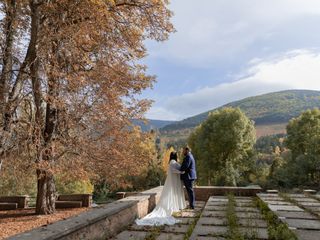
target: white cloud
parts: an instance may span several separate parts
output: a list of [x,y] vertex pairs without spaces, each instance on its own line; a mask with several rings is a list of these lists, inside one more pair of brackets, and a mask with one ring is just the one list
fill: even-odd
[[307,89],[320,90],[320,53],[308,50],[296,50],[265,61],[255,59],[250,67],[244,72],[243,77],[233,82],[220,84],[216,86],[203,88],[190,93],[184,94],[180,96],[169,98],[162,108],[153,108],[147,117],[165,119],[180,119],[210,110],[235,100],[239,100],[246,97],[277,91],[291,89]]
[[[286,34],[285,32],[297,28],[295,20],[303,20],[308,17],[320,16],[320,0],[270,0],[266,1],[244,0],[203,0],[199,1],[189,0],[173,0],[171,6],[175,14],[173,21],[178,33],[173,34],[168,42],[163,44],[149,43],[150,56],[165,58],[166,60],[197,67],[209,67],[213,64],[224,59],[232,59],[237,55],[245,52],[257,45],[270,41],[270,46],[260,46],[259,49],[270,52],[273,48],[271,41],[279,38],[281,34],[281,39],[293,41],[291,33]],[[317,22],[314,21],[314,26],[307,26],[299,29],[299,33],[296,37],[305,35],[303,31],[307,32],[314,31],[317,27]],[[288,51],[284,45],[282,51]]]
[[147,119],[164,120],[176,120],[182,117],[180,115],[173,112],[163,107],[160,107],[154,106],[147,112],[146,117]]

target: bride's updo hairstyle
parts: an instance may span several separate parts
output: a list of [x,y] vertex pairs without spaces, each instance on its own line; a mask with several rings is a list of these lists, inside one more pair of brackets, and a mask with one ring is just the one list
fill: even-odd
[[172,152],[170,153],[170,157],[169,161],[173,160],[177,161],[178,158],[177,153],[178,152]]

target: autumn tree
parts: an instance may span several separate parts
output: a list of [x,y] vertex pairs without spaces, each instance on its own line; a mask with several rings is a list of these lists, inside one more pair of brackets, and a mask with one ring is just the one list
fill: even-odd
[[224,108],[210,113],[207,119],[201,125],[196,128],[189,138],[188,141],[197,162],[197,167],[200,183],[210,185],[214,184],[223,185],[236,185],[239,181],[240,177],[244,175],[245,172],[249,170],[251,163],[251,155],[255,141],[255,132],[253,122],[245,116],[246,115],[237,108]]
[[[55,192],[54,173],[67,169],[83,174],[98,167],[107,167],[111,159],[115,158],[121,167],[139,156],[126,154],[126,149],[135,143],[129,127],[131,119],[140,118],[149,105],[148,101],[135,99],[135,96],[152,85],[154,77],[146,75],[146,67],[138,61],[146,55],[144,40],[149,39],[160,41],[166,40],[173,28],[169,21],[171,13],[167,8],[168,0],[106,0],[87,0],[79,1],[63,0],[55,1],[33,0],[9,0],[0,2],[1,16],[1,54],[0,97],[1,117],[0,146],[0,168],[4,160],[12,161],[11,155],[15,153],[19,144],[23,143],[27,150],[28,156],[35,164],[37,179],[37,194],[36,213],[41,214],[49,214],[55,212]],[[81,171],[77,171],[78,166]]]
[[[164,183],[165,177],[165,171],[162,164],[162,155],[159,151],[159,139],[157,135],[157,132],[152,130],[152,131],[138,134],[143,138],[141,142],[138,146],[134,146],[131,150],[135,152],[140,151],[145,154],[138,154],[144,156],[137,161],[132,163],[133,166],[125,166],[129,169],[122,174],[127,174],[127,177],[121,179],[127,180],[126,184],[129,189],[136,190],[145,190],[154,187],[158,186]],[[133,169],[139,170],[134,172]],[[131,155],[129,152],[129,157]]]
[[167,172],[169,164],[170,158],[170,154],[176,150],[171,146],[169,148],[165,149],[162,157],[162,166],[164,171]]

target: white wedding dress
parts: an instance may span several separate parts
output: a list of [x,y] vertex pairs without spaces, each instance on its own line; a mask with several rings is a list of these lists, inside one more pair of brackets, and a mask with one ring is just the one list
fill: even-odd
[[136,220],[136,224],[139,225],[157,226],[162,225],[173,225],[179,222],[179,220],[175,219],[172,215],[173,212],[176,212],[186,207],[184,192],[182,184],[180,177],[181,172],[179,170],[181,165],[174,160],[171,160],[168,168],[168,172],[167,176],[159,201],[154,210],[143,218]]

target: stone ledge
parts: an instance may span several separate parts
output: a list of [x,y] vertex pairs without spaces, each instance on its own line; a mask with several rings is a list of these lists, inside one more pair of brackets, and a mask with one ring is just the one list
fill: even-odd
[[158,187],[141,193],[137,195],[125,198],[103,206],[98,207],[65,220],[61,221],[45,226],[17,235],[13,236],[7,239],[14,240],[35,240],[33,239],[42,240],[50,240],[65,239],[70,240],[83,239],[105,239],[113,236],[125,228],[130,224],[138,217],[143,217],[152,209],[153,209],[162,191],[162,187]]
[[210,196],[223,196],[229,193],[232,193],[237,196],[256,196],[256,194],[261,192],[262,188],[259,186],[239,187],[234,187],[206,186],[196,186],[195,188],[194,186],[195,196],[197,201],[206,201],[208,200]]

